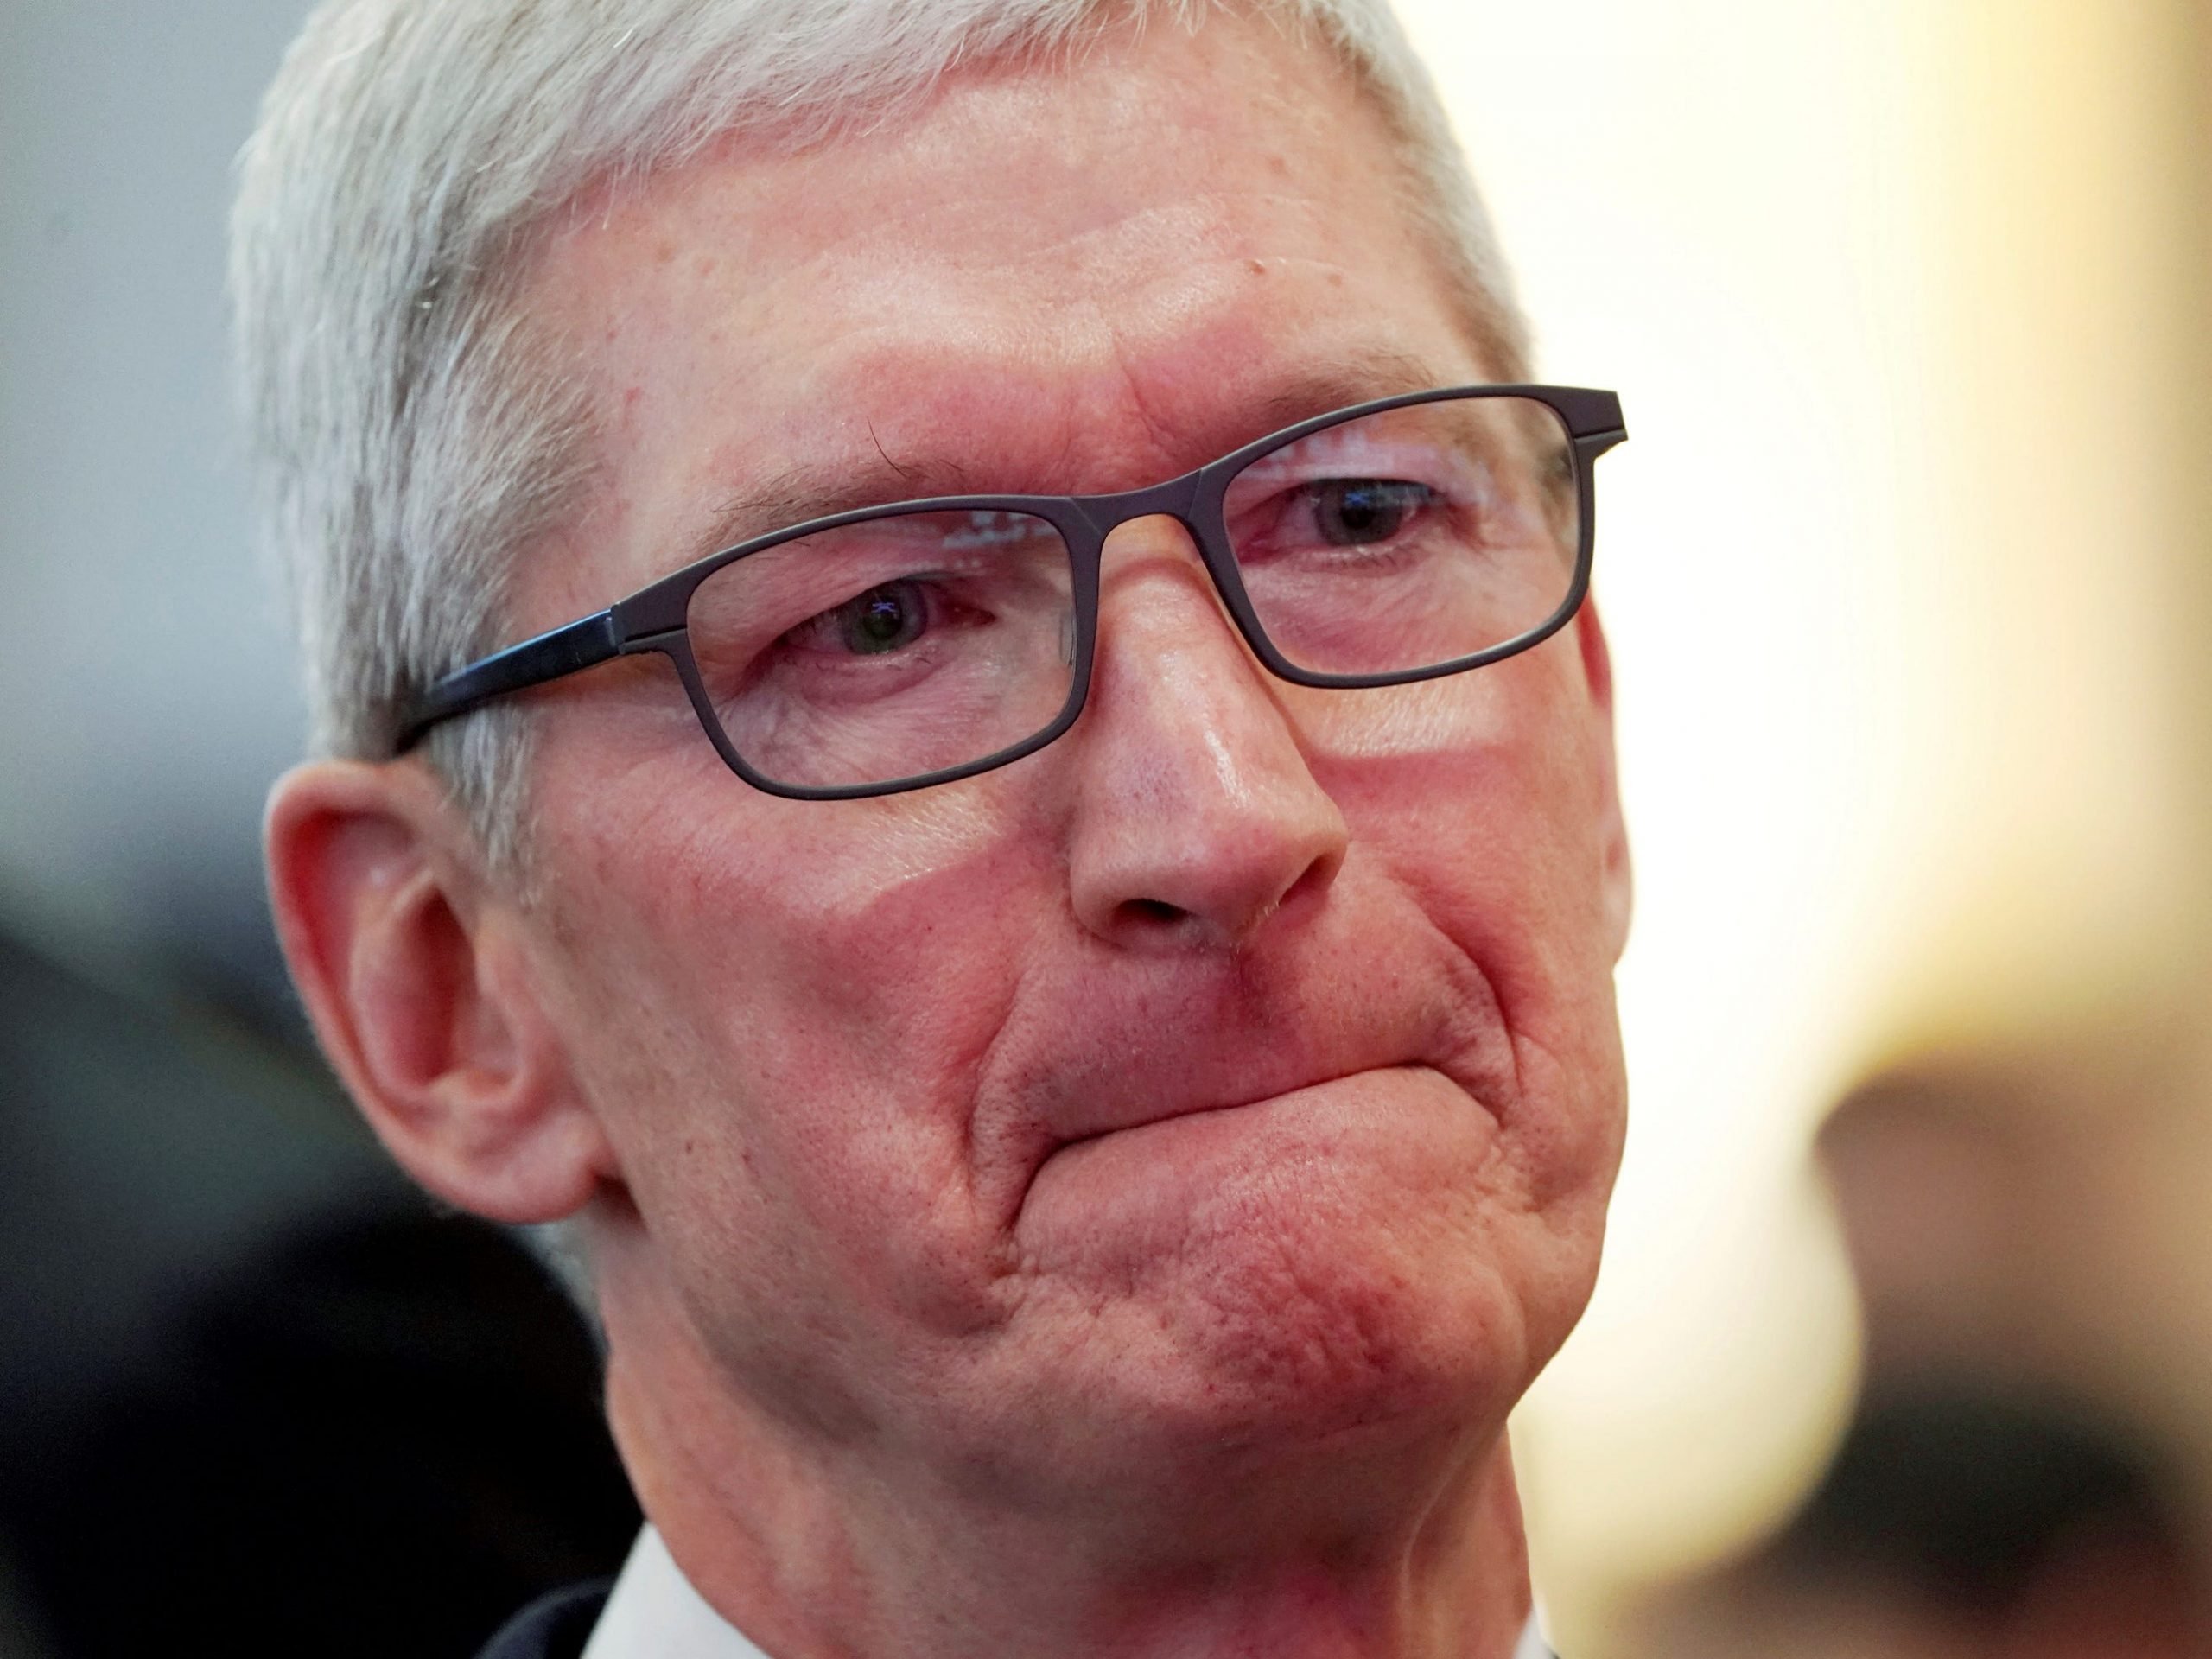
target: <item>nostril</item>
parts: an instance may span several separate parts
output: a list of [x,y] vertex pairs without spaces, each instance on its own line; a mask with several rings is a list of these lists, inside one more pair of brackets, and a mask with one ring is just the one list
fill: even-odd
[[1170,925],[1184,921],[1191,912],[1172,904],[1154,899],[1139,899],[1124,901],[1120,908],[1125,918],[1135,925],[1150,927]]
[[1343,862],[1343,847],[1338,846],[1315,856],[1277,901],[1276,909],[1290,906],[1304,898],[1324,892],[1332,885]]

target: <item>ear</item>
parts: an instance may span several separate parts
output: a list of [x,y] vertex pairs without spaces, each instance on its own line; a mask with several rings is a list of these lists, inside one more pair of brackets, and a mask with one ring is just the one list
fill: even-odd
[[1586,683],[1601,728],[1599,742],[1602,766],[1600,823],[1605,910],[1613,957],[1618,961],[1627,942],[1633,903],[1632,868],[1619,793],[1613,727],[1613,677],[1609,648],[1593,599],[1586,600],[1575,617],[1574,627]]
[[519,907],[486,874],[474,835],[427,768],[409,760],[379,765],[330,761],[300,766],[276,784],[266,814],[265,842],[273,908],[286,959],[326,1054],[380,1139],[416,1180],[452,1204],[500,1222],[538,1224],[574,1214],[613,1173],[613,1158],[597,1122],[574,1086],[563,1047],[535,991]]

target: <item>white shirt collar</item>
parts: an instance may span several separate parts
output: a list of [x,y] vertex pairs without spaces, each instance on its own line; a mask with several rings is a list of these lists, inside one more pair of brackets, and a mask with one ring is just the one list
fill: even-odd
[[583,1651],[582,1659],[766,1659],[760,1649],[729,1624],[694,1588],[674,1561],[656,1528],[647,1524],[641,1531]]
[[[761,1650],[728,1623],[696,1592],[671,1558],[656,1528],[643,1528],[583,1652],[582,1659],[767,1659]],[[1515,1653],[1514,1659],[1552,1659],[1533,1616]]]

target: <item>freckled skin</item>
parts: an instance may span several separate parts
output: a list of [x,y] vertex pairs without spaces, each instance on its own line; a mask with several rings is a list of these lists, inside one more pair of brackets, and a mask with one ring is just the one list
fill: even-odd
[[[620,1172],[592,1210],[624,1451],[686,1571],[779,1652],[1503,1652],[1525,1604],[1499,1435],[1504,1415],[1587,1299],[1621,1128],[1622,1084],[1610,981],[1626,906],[1595,625],[1479,674],[1384,692],[1321,693],[1273,682],[1236,640],[1178,526],[1128,525],[1109,549],[1094,690],[1077,728],[1039,755],[963,784],[853,804],[785,802],[751,791],[721,768],[662,664],[622,664],[550,690],[533,804],[544,865],[532,963]],[[600,607],[671,567],[743,486],[801,461],[950,464],[981,487],[1108,492],[1173,476],[1266,429],[1253,412],[1306,364],[1414,356],[1443,383],[1491,378],[1395,200],[1382,130],[1338,73],[1269,31],[1224,22],[1109,43],[1064,75],[967,71],[920,117],[789,157],[726,149],[575,216],[537,260],[532,315],[585,352],[606,420],[601,484],[583,517],[531,555],[518,596],[517,636]]]

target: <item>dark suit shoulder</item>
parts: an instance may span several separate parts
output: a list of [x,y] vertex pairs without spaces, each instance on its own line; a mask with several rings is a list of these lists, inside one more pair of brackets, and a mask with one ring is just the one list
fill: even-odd
[[480,1655],[478,1659],[579,1659],[612,1589],[612,1580],[601,1580],[552,1592],[529,1605],[502,1627]]

